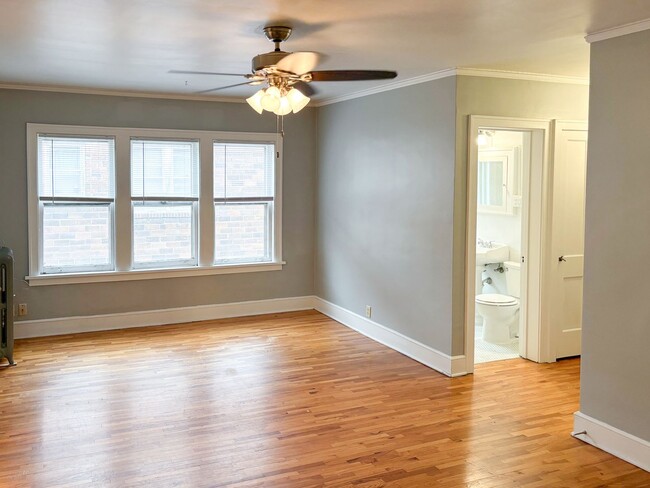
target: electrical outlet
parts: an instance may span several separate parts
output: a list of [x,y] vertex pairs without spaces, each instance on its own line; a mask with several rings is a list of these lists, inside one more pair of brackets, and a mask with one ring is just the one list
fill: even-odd
[[365,312],[367,318],[371,318],[372,312],[372,308],[369,304],[368,306],[367,304]]
[[18,304],[18,315],[20,316],[24,316],[28,314],[27,304],[23,303],[24,304]]

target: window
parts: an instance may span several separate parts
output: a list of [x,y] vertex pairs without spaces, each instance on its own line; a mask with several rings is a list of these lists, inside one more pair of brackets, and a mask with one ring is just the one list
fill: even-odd
[[215,263],[260,262],[271,260],[273,200],[274,190],[274,146],[269,144],[215,143],[213,147],[214,173],[215,229]]
[[198,204],[198,143],[191,141],[131,140],[131,185],[133,232],[133,264],[134,268],[188,266],[197,265],[196,240],[197,231],[196,227]]
[[39,178],[38,185],[39,225],[42,238],[42,273],[54,273],[113,270],[113,225],[114,193],[113,189],[114,141],[108,138],[84,138],[41,135],[37,138]]
[[278,134],[260,134],[61,126],[28,124],[29,219],[30,285],[126,280],[281,269],[281,146]]

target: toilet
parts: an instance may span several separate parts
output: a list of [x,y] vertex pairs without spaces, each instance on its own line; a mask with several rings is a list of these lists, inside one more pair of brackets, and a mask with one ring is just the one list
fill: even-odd
[[506,344],[511,342],[511,337],[518,329],[520,285],[520,262],[507,261],[503,263],[506,273],[506,281],[507,295],[494,293],[477,295],[475,300],[477,313],[483,318],[483,332],[482,339],[487,342],[498,344]]

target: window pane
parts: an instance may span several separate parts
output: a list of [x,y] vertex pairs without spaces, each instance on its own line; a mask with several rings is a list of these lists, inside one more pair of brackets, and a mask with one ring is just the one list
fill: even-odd
[[273,144],[255,144],[215,143],[213,148],[214,164],[214,198],[253,197],[272,197],[274,193],[274,154],[275,150]]
[[192,265],[196,263],[195,258],[193,232],[193,204],[133,203],[133,243],[134,265],[141,267],[152,266],[156,264],[164,264],[175,263],[179,265]]
[[219,263],[232,262],[253,262],[270,261],[269,237],[268,232],[268,204],[264,203],[258,204],[223,204],[217,203],[215,207],[215,262]]
[[113,179],[114,143],[113,139],[60,137],[39,136],[38,140],[39,188],[39,196],[74,197],[96,197],[105,198],[113,196]]
[[198,143],[191,141],[155,141],[133,140],[131,144],[131,164],[132,186],[131,191],[133,197],[194,197],[198,195]]
[[43,208],[43,270],[53,272],[63,269],[68,271],[73,270],[112,269],[111,249],[112,231],[110,205],[80,205],[45,204]]

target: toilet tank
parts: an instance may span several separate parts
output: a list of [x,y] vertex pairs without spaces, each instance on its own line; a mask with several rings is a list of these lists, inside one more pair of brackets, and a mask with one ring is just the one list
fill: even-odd
[[506,270],[506,276],[505,274],[506,282],[507,294],[516,298],[520,298],[521,279],[521,263],[513,261],[507,261],[503,263]]

